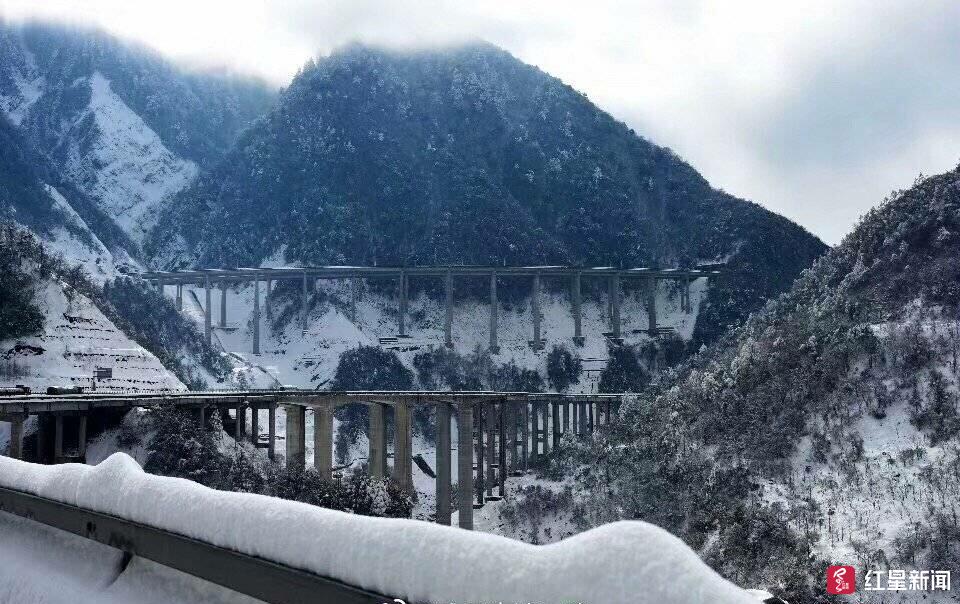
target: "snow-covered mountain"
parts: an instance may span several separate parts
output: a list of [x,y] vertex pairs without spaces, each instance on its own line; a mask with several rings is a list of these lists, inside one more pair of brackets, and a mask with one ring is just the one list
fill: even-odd
[[214,162],[234,141],[238,133],[263,112],[272,100],[272,92],[259,82],[226,76],[188,72],[143,49],[95,32],[41,24],[13,25],[0,22],[0,108],[29,144],[48,159],[63,179],[91,198],[101,210],[113,219],[134,243],[133,255],[162,205],[191,182],[200,166]]
[[[769,303],[746,323],[628,404],[610,439],[581,448],[571,457],[569,470],[580,478],[570,498],[570,509],[588,510],[586,525],[623,517],[648,519],[678,533],[728,578],[777,590],[791,601],[820,601],[826,564],[844,563],[883,572],[889,569],[950,570],[960,564],[960,533],[956,512],[960,483],[960,169],[917,182],[867,214],[852,233],[800,277],[789,292]],[[898,601],[879,591],[854,601]],[[924,595],[924,601],[955,601],[943,592]]]

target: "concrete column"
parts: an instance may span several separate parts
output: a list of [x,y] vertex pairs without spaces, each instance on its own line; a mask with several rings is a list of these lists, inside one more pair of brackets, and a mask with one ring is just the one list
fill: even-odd
[[178,283],[176,287],[176,303],[178,311],[183,311],[183,283]]
[[397,402],[394,407],[395,440],[394,445],[394,460],[393,477],[402,489],[409,493],[413,493],[412,470],[412,438],[411,411],[407,402]]
[[275,459],[276,441],[276,403],[270,403],[268,409],[268,457],[271,461]]
[[453,289],[454,285],[452,272],[448,270],[445,276],[445,316],[444,327],[445,345],[449,348],[453,348],[452,335],[453,313],[454,290]]
[[582,402],[578,403],[579,419],[579,434],[583,435],[587,433],[587,419],[586,404]]
[[211,305],[211,286],[209,276],[206,276],[204,283],[205,292],[204,315],[204,332],[205,340],[208,345],[212,345]]
[[259,444],[259,408],[255,405],[251,405],[250,409],[251,409],[250,440],[255,447]]
[[265,283],[265,288],[263,306],[264,311],[269,320],[271,316],[271,300],[270,295],[272,291],[272,279],[267,279]]
[[405,272],[401,270],[399,281],[399,295],[398,322],[398,335],[403,338],[406,334],[407,294],[408,296],[407,280],[407,276]]
[[493,496],[493,489],[496,478],[494,466],[497,458],[496,445],[496,425],[497,419],[496,406],[491,403],[487,408],[485,414],[487,442],[485,451],[487,468],[486,477],[486,496]]
[[46,463],[49,427],[49,423],[44,415],[37,415],[37,449],[36,447],[37,462],[42,464]]
[[163,279],[162,278],[158,278],[157,280],[156,278],[156,286],[158,291],[162,298],[164,295],[165,283]]
[[385,456],[385,425],[384,408],[382,404],[374,403],[369,405],[368,409],[369,417],[369,424],[368,428],[369,440],[368,470],[370,475],[375,478],[382,479],[385,475],[386,471]]
[[579,411],[579,403],[575,402],[571,404],[572,410],[572,429],[574,434],[580,434],[579,421],[580,414]]
[[305,408],[298,405],[285,405],[286,419],[286,463],[288,468],[292,469],[303,470],[305,467]]
[[531,309],[533,321],[533,348],[540,351],[541,345],[541,316],[539,295],[540,291],[540,277],[539,273],[535,273],[533,277],[531,296]]
[[22,416],[14,416],[11,420],[11,430],[9,450],[10,457],[23,460],[23,426],[25,418]]
[[252,327],[253,335],[253,355],[260,355],[260,284],[259,279],[256,275],[254,278],[254,290],[253,313],[252,319],[253,323]]
[[489,324],[490,352],[495,353],[499,352],[498,337],[498,306],[497,283],[497,275],[495,270],[491,275],[490,284],[490,311]]
[[476,443],[476,468],[477,468],[475,485],[476,491],[476,503],[482,506],[485,502],[484,495],[485,476],[484,469],[485,458],[484,441],[484,409],[482,404],[475,405]]
[[227,318],[227,285],[225,281],[221,281],[219,285],[221,294],[220,301],[220,308],[219,327],[226,327]]
[[54,463],[60,463],[63,457],[63,415],[55,415],[55,430],[54,453]]
[[201,405],[196,408],[197,412],[198,423],[202,430],[206,430],[206,411],[204,406]]
[[81,462],[85,459],[87,444],[87,426],[88,419],[86,414],[82,414],[79,416],[78,431],[78,443],[77,452]]
[[304,333],[307,331],[308,305],[308,295],[307,274],[305,270],[302,275],[301,309],[301,328]]
[[235,436],[235,441],[239,444],[246,433],[246,405],[239,405],[236,409]]
[[509,415],[506,408],[506,402],[504,401],[498,404],[497,424],[498,428],[497,440],[499,444],[498,449],[498,493],[501,498],[505,497],[506,490],[505,486],[508,469],[507,460],[507,420]]
[[436,523],[450,525],[451,521],[451,440],[450,405],[446,403],[437,403],[437,443],[436,466]]
[[530,421],[531,447],[529,455],[529,459],[530,463],[536,462],[539,452],[539,422],[540,414],[538,405],[535,402],[530,405]]
[[569,431],[570,421],[570,404],[565,401],[562,405],[562,432],[565,433]]
[[656,291],[657,281],[656,277],[649,277],[647,287],[647,300],[648,330],[651,336],[656,333],[657,324]]
[[519,466],[517,458],[517,414],[516,406],[507,401],[504,401],[504,420],[506,427],[506,443],[508,454],[506,471],[511,472],[518,470]]
[[473,530],[473,466],[472,451],[473,429],[473,413],[469,404],[461,404],[458,408],[458,512],[460,528]]
[[541,409],[543,421],[542,431],[543,449],[543,454],[545,455],[549,454],[551,448],[549,435],[550,427],[550,403],[541,403]]
[[615,274],[609,278],[610,315],[610,327],[613,338],[621,338],[620,306],[620,292],[619,275]]
[[588,405],[588,410],[589,432],[592,434],[595,428],[595,403],[591,401]]
[[332,480],[333,444],[333,425],[334,409],[332,405],[326,405],[314,408],[314,465],[317,472],[326,480]]
[[351,278],[350,293],[351,298],[350,305],[350,318],[351,322],[356,323],[357,321],[357,307],[359,292],[359,278],[355,277]]
[[584,344],[584,339],[582,335],[582,320],[581,297],[581,272],[575,272],[572,278],[571,291],[571,297],[574,325],[574,340],[575,344],[580,345]]
[[683,309],[686,314],[692,313],[692,307],[690,295],[690,278],[686,276],[683,280],[683,286],[684,300],[685,304]]
[[525,472],[528,469],[529,459],[530,413],[529,404],[525,401],[520,407],[521,421],[522,419],[521,436],[522,437],[521,444],[522,468]]
[[560,435],[560,403],[552,403],[552,424],[553,422],[552,431],[552,445],[555,449],[559,445]]

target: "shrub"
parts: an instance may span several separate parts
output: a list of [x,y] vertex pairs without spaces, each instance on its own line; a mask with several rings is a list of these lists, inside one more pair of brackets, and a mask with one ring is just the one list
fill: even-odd
[[563,392],[572,385],[579,383],[582,370],[582,363],[579,357],[573,355],[566,347],[555,345],[547,356],[547,375],[549,384],[558,392]]

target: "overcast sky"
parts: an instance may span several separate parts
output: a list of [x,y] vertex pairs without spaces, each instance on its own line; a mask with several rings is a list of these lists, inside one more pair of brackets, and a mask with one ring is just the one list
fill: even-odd
[[602,107],[656,143],[671,147],[717,186],[794,219],[831,244],[837,243],[863,212],[895,189],[908,187],[919,173],[931,174],[951,169],[960,161],[960,2],[950,0],[753,2],[676,0],[620,2],[604,0],[559,1],[345,0],[0,0],[0,12],[13,20],[34,17],[88,22],[151,46],[177,60],[205,66],[227,66],[259,75],[283,86],[305,60],[351,40],[399,46],[452,43],[465,38],[484,38],[573,85]]

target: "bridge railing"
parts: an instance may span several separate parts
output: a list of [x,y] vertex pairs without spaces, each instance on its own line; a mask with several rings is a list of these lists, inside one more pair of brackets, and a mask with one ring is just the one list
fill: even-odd
[[[392,602],[397,598],[421,604],[460,602],[574,602],[612,604],[642,602],[665,604],[745,604],[754,600],[744,591],[715,574],[687,545],[660,528],[641,522],[615,522],[544,547],[415,520],[365,517],[260,495],[213,490],[185,479],[149,475],[130,457],[118,452],[97,466],[70,464],[51,467],[0,457],[0,515],[8,513],[122,550],[130,557],[137,556],[270,603],[334,602],[350,604]],[[63,557],[51,557],[49,564],[63,564]],[[0,538],[0,548],[12,546]]]

